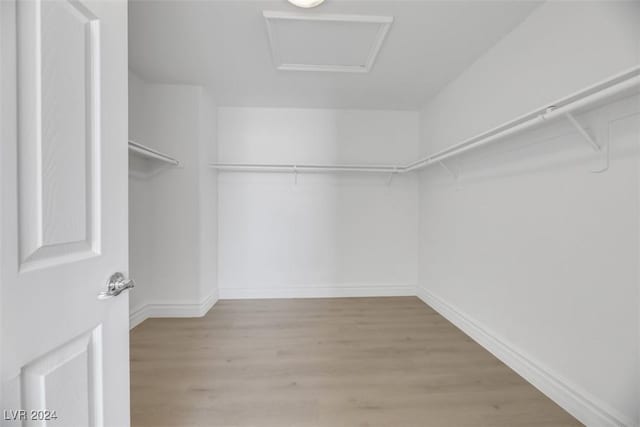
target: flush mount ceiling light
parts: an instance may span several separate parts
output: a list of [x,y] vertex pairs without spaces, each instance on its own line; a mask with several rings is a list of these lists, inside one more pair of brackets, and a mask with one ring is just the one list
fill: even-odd
[[325,1],[323,0],[288,0],[290,3],[296,6],[303,8],[310,8],[315,7],[319,5]]

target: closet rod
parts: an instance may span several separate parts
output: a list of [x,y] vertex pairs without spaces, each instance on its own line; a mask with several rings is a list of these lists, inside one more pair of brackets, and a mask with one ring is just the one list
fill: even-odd
[[285,172],[356,172],[379,173],[396,173],[400,171],[400,167],[381,165],[337,165],[315,164],[259,164],[237,163],[210,163],[209,166],[215,169],[233,171],[250,171]]
[[133,141],[129,140],[128,145],[129,150],[140,154],[145,157],[150,158],[156,159],[176,166],[180,166],[180,162],[172,157],[169,156],[153,149]]
[[640,65],[618,75],[559,100],[545,107],[540,108],[466,140],[404,166],[402,172],[412,172],[446,160],[473,149],[486,145],[510,135],[520,132],[550,120],[565,117],[572,112],[634,89],[636,93],[640,91]]
[[304,171],[329,172],[337,171],[354,172],[405,173],[416,171],[444,161],[473,149],[475,149],[554,119],[566,118],[575,124],[575,119],[570,114],[589,106],[594,106],[616,96],[640,92],[640,65],[628,70],[540,108],[516,118],[494,128],[403,166],[385,165],[323,165],[295,164],[259,164],[237,163],[209,163],[210,167],[221,170],[254,171]]

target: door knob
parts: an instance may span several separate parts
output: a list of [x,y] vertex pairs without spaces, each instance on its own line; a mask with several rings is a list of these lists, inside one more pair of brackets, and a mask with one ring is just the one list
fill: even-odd
[[118,272],[112,275],[109,279],[107,283],[107,291],[103,291],[98,295],[98,299],[102,300],[111,298],[116,296],[123,292],[124,290],[133,288],[135,284],[132,279],[126,279],[122,273]]

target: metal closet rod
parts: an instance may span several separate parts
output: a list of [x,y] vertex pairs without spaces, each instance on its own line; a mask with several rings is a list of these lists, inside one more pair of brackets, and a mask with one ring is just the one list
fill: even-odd
[[141,144],[134,141],[129,140],[128,143],[129,150],[138,153],[147,158],[151,158],[165,162],[176,166],[180,166],[180,162],[174,158],[160,152],[151,148]]
[[483,146],[554,119],[566,118],[575,124],[575,119],[571,116],[572,112],[631,90],[640,91],[640,65],[552,103],[511,120],[501,125],[437,152],[405,165],[340,165],[318,164],[261,164],[239,163],[209,163],[210,167],[221,170],[287,172],[291,171],[333,172],[407,173],[426,168],[434,164],[440,163],[466,152]]
[[220,170],[257,170],[269,172],[326,172],[348,172],[391,173],[396,173],[400,171],[401,167],[382,165],[351,165],[341,164],[343,165],[329,164],[261,164],[239,163],[210,163],[209,166]]

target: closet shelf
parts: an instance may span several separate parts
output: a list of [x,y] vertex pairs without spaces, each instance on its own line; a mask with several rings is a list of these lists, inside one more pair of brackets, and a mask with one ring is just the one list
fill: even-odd
[[181,162],[170,156],[153,149],[146,146],[130,140],[129,139],[128,144],[129,151],[136,154],[146,158],[152,159],[169,164],[175,166],[181,166]]
[[579,133],[593,150],[600,151],[601,146],[581,125],[574,114],[635,94],[640,93],[640,65],[628,70],[518,117],[442,150],[405,165],[338,165],[306,164],[260,164],[238,163],[209,163],[210,168],[229,171],[282,172],[354,172],[402,174],[421,170],[438,163],[446,169],[450,170],[444,162],[465,152],[487,145],[511,135],[530,129],[556,119],[566,119]]

